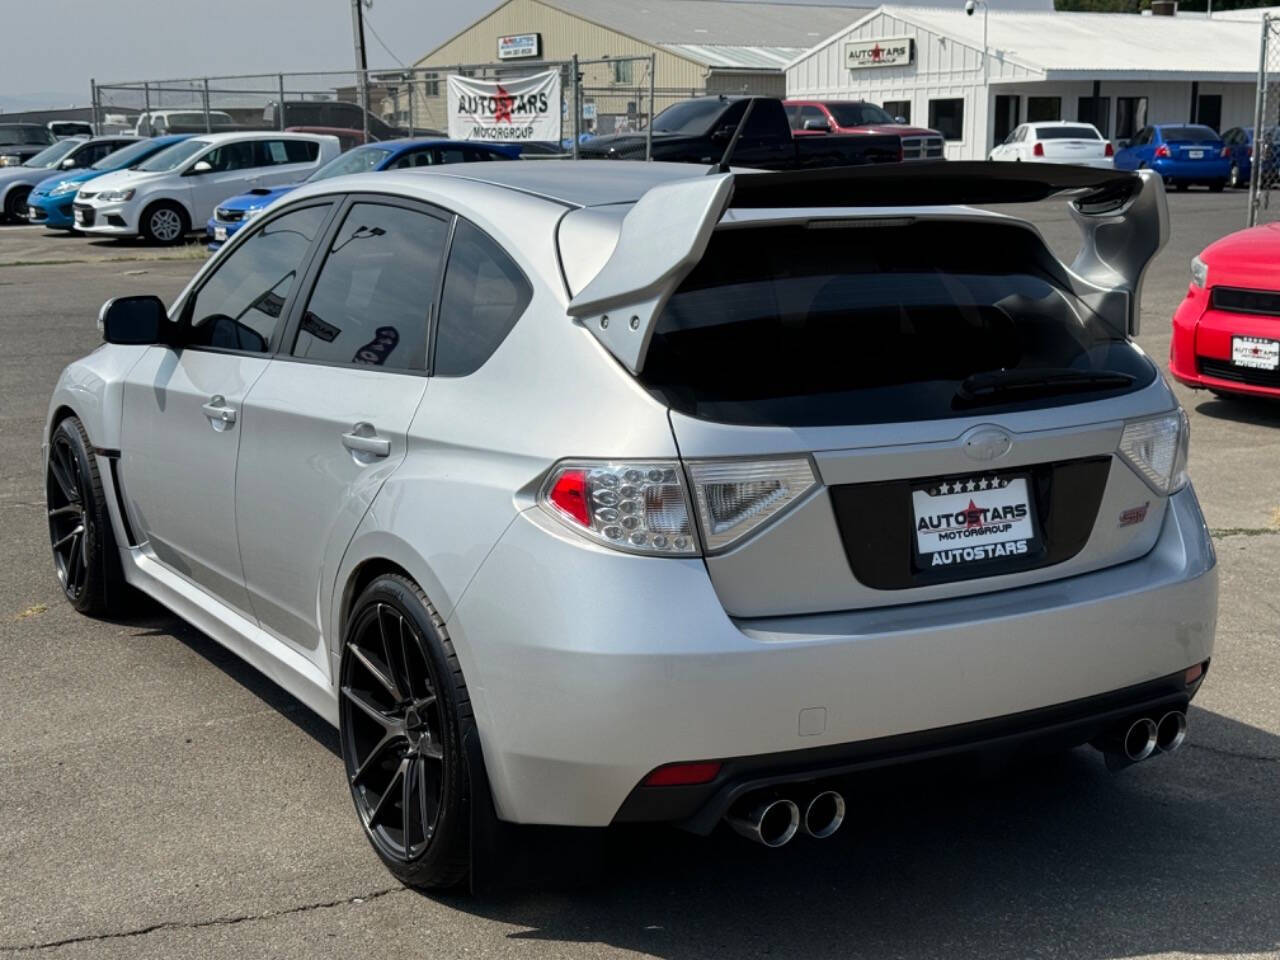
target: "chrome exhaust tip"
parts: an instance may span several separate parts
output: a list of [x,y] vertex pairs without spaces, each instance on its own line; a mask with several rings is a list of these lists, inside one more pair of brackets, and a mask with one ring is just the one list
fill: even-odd
[[770,848],[782,847],[792,840],[800,828],[800,812],[796,803],[789,799],[777,798],[757,801],[746,806],[741,814],[732,814],[726,818],[732,828],[741,835]]
[[1132,763],[1136,763],[1149,758],[1155,752],[1157,745],[1157,724],[1150,718],[1144,717],[1133,721],[1125,731],[1122,740],[1122,751],[1126,759]]
[[806,834],[817,839],[825,839],[833,835],[842,825],[846,812],[846,804],[842,794],[833,790],[824,790],[814,795],[806,805],[803,814],[803,828]]
[[1181,711],[1170,711],[1162,716],[1157,724],[1156,745],[1157,749],[1164,753],[1173,753],[1181,747],[1187,737],[1188,729],[1188,721],[1185,713]]

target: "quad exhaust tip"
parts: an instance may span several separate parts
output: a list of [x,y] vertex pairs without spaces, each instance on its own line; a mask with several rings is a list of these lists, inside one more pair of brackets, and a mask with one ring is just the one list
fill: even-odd
[[741,814],[728,816],[727,820],[736,832],[769,848],[780,848],[792,840],[800,828],[800,810],[796,803],[789,799],[778,798],[761,800],[746,807]]
[[845,819],[846,809],[845,800],[839,792],[832,790],[824,790],[814,795],[805,806],[803,817],[803,827],[806,834],[817,839],[826,839],[833,835],[840,827]]
[[1186,714],[1181,711],[1170,711],[1162,716],[1157,724],[1156,746],[1163,753],[1173,753],[1183,745],[1188,733],[1188,726]]
[[1148,717],[1144,717],[1133,721],[1125,731],[1122,742],[1122,747],[1125,758],[1134,763],[1148,759],[1156,750],[1157,746],[1158,730],[1156,722]]

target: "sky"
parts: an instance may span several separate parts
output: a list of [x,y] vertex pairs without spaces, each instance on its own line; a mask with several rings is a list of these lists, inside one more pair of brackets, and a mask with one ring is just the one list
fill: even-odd
[[[351,69],[355,63],[350,0],[1,0],[4,41],[0,64],[0,108],[10,110],[88,104],[91,77],[101,82],[232,74]],[[366,10],[368,59],[371,69],[397,66],[396,56],[409,64],[499,4],[500,0],[377,0]],[[383,38],[391,52],[378,43],[373,31]]]

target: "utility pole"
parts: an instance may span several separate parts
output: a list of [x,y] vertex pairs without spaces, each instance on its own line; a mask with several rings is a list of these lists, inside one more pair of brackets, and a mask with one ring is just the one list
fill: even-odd
[[[355,58],[357,73],[357,88],[363,116],[362,124],[365,142],[368,142],[368,115],[369,109],[367,79],[367,56],[366,52],[362,0],[352,0],[353,26],[353,33],[355,48]],[[280,107],[283,114],[284,105]]]

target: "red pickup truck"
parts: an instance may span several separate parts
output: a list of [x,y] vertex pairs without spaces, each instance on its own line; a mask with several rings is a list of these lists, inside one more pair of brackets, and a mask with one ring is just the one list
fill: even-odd
[[889,134],[900,136],[903,161],[944,158],[944,138],[938,131],[906,125],[875,104],[857,101],[843,101],[788,99],[783,102],[794,136]]

